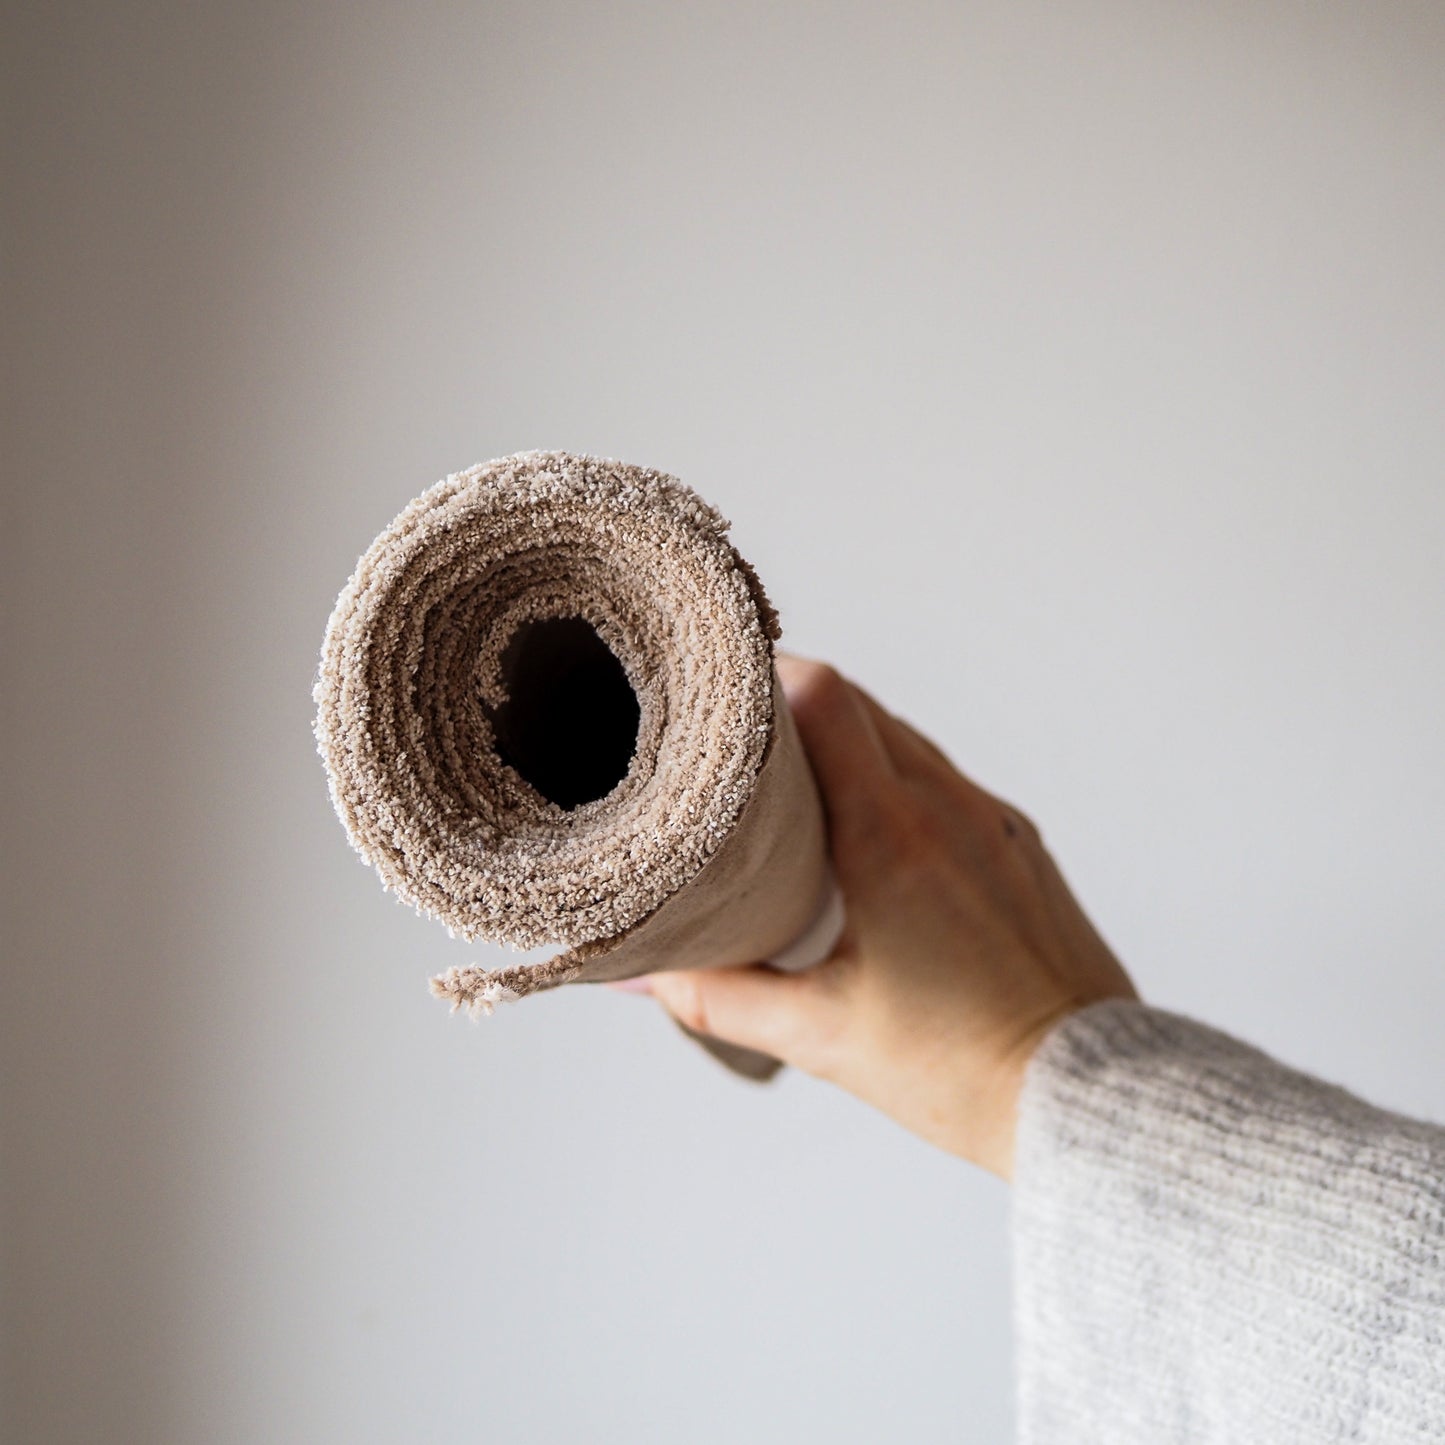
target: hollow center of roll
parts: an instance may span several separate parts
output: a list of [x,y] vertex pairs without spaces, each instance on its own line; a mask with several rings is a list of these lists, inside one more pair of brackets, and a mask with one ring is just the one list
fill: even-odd
[[500,655],[502,679],[510,700],[490,713],[499,755],[544,797],[569,810],[607,795],[626,777],[636,745],[640,718],[640,705],[620,662],[591,625],[579,616],[536,620],[520,625]]

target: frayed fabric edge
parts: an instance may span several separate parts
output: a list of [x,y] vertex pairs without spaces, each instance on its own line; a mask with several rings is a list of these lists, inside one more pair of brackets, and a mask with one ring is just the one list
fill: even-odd
[[432,995],[450,1003],[452,1013],[461,1010],[473,1018],[491,1015],[498,1004],[514,1002],[533,993],[560,986],[575,979],[582,970],[579,963],[550,960],[545,963],[490,970],[473,965],[453,968],[429,981]]

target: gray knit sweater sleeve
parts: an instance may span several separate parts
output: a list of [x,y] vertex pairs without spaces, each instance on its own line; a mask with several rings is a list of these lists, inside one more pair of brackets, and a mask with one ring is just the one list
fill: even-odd
[[1213,1029],[1137,1002],[1111,1001],[1074,1013],[1048,1035],[1029,1065],[1020,1100],[1012,1208],[1021,1445],[1196,1445],[1294,1445],[1298,1442],[1445,1442],[1445,1129],[1385,1112]]

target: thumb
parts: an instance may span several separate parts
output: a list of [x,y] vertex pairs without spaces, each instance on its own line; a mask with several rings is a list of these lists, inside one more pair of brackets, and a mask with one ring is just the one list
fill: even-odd
[[820,996],[807,974],[787,974],[760,964],[661,972],[648,975],[650,991],[677,1021],[693,1031],[760,1052],[805,1068],[819,1029]]

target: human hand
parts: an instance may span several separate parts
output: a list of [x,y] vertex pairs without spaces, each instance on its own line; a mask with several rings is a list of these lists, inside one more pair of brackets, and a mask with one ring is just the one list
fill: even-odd
[[1027,1060],[1049,1029],[1072,1011],[1103,998],[1137,996],[1128,975],[1081,910],[1029,819],[961,774],[935,745],[825,664],[779,653],[777,668],[823,799],[834,867],[846,903],[847,921],[838,945],[824,962],[801,974],[784,974],[761,964],[648,974],[644,984],[676,1019],[691,1029],[767,1053],[847,1090],[934,1144],[1009,1179],[1017,1098]]

